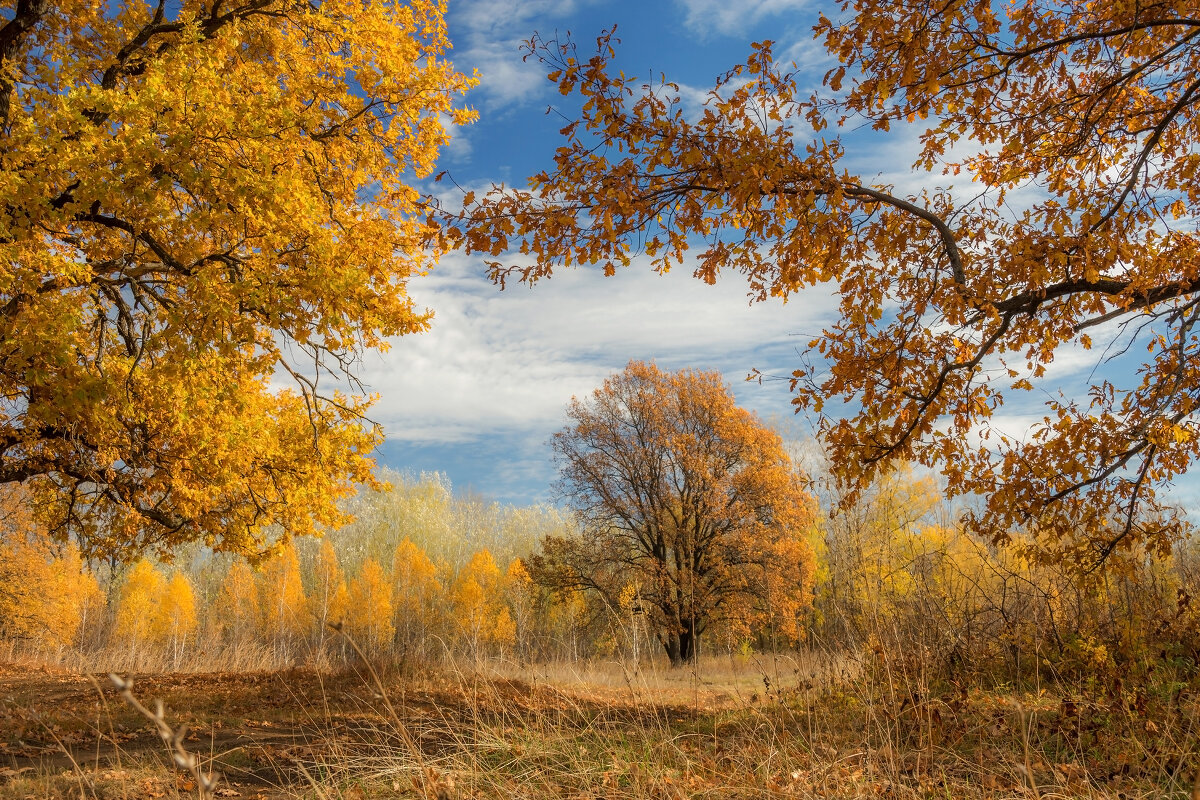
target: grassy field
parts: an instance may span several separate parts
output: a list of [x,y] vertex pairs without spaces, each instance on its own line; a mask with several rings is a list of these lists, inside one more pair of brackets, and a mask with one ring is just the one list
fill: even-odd
[[[931,690],[910,679],[896,680],[871,664],[807,655],[786,658],[706,660],[690,671],[606,663],[525,667],[511,665],[344,672],[200,673],[133,676],[132,694],[151,708],[162,700],[163,719],[200,766],[219,778],[212,796],[231,798],[438,798],[755,798],[772,797],[1195,798],[1198,699],[1182,690],[1157,696],[1089,688],[1023,691],[950,685]],[[153,724],[126,702],[108,677],[9,665],[0,669],[0,798],[167,798],[200,796],[194,773],[176,766]]]

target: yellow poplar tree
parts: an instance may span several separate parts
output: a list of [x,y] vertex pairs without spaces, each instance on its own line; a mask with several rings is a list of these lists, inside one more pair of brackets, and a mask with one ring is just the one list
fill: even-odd
[[347,617],[347,629],[365,651],[377,654],[390,647],[395,632],[391,600],[392,590],[382,567],[372,558],[367,558],[363,563],[359,573],[351,583],[349,591],[350,602]]
[[[504,610],[511,625],[511,642],[516,644],[520,657],[528,656],[536,603],[536,587],[523,561],[518,558],[512,560],[504,574],[502,581],[502,592],[507,604]],[[498,621],[498,632],[501,625]]]
[[317,629],[317,640],[324,643],[331,624],[335,624],[346,618],[349,602],[349,597],[344,574],[331,541],[325,539],[321,545],[313,571],[313,585],[308,597],[311,616]]
[[580,633],[589,611],[587,598],[582,590],[568,590],[556,592],[555,601],[549,607],[547,617],[547,627],[557,641],[562,655],[573,661],[583,657],[583,643]]
[[263,611],[260,607],[258,585],[254,571],[248,564],[239,559],[233,562],[225,576],[215,602],[213,611],[217,624],[225,637],[236,643],[248,641],[256,636],[262,624]]
[[278,554],[264,565],[259,592],[263,635],[269,640],[279,656],[285,657],[290,654],[292,645],[309,630],[308,608],[300,573],[298,557],[293,543],[289,542],[279,550]]
[[94,577],[85,568],[77,548],[73,544],[55,545],[30,512],[28,492],[16,487],[5,487],[0,490],[0,638],[57,646],[73,644],[86,624],[97,622],[105,607],[105,598]]
[[35,481],[56,530],[80,536],[86,555],[130,560],[149,547],[162,551],[189,540],[254,557],[270,554],[274,533],[307,534],[345,520],[337,504],[359,482],[372,483],[370,454],[381,433],[363,417],[371,398],[318,389],[322,372],[348,376],[363,349],[385,350],[389,337],[425,330],[430,314],[407,297],[407,281],[431,268],[439,252],[423,243],[431,231],[413,182],[428,175],[447,136],[445,122],[465,123],[472,115],[453,106],[472,81],[449,63],[443,1],[182,0],[170,3],[19,0],[0,14],[0,339],[0,379],[6,403],[0,414],[0,482]]
[[115,622],[117,635],[127,640],[132,650],[159,637],[166,627],[162,601],[167,582],[160,570],[148,560],[144,558],[138,560],[129,570],[119,592]]
[[443,591],[436,566],[424,550],[406,536],[396,548],[393,558],[392,581],[397,644],[407,652],[414,651],[423,654],[425,649],[425,641],[431,630],[436,629],[441,615],[438,605]]
[[169,643],[174,663],[177,668],[184,651],[188,637],[193,634],[197,626],[196,604],[192,585],[180,570],[175,570],[163,589],[159,607],[161,630],[158,637]]
[[58,634],[57,643],[65,644],[83,639],[90,635],[95,636],[106,612],[107,599],[96,578],[86,567],[81,557],[79,549],[73,542],[63,548],[62,554],[55,557],[51,563],[55,578],[53,592],[58,601],[53,604]]
[[474,655],[480,654],[482,646],[493,641],[496,631],[496,621],[501,607],[499,593],[501,573],[490,551],[485,549],[476,552],[459,574],[454,584],[452,600],[456,626],[461,637]]
[[825,587],[841,621],[849,625],[855,635],[878,628],[881,620],[892,618],[914,589],[913,556],[921,544],[918,540],[941,499],[930,476],[916,477],[910,464],[901,464],[894,470],[880,477],[867,491],[860,502],[838,514],[831,523],[829,584]]

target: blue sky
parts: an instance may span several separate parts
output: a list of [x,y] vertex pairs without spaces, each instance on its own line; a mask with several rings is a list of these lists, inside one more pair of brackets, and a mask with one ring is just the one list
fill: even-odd
[[[502,292],[486,280],[481,259],[451,253],[430,276],[412,281],[409,293],[436,312],[431,332],[395,340],[389,354],[368,357],[362,373],[368,386],[381,396],[372,416],[384,425],[387,439],[377,455],[381,463],[398,470],[446,472],[457,489],[469,488],[500,500],[521,503],[552,499],[554,472],[547,440],[565,424],[564,408],[573,395],[584,396],[631,359],[653,359],[664,368],[694,367],[721,370],[742,403],[766,417],[790,417],[785,382],[746,383],[751,368],[786,377],[797,363],[799,348],[833,316],[831,296],[815,292],[787,303],[749,305],[744,284],[732,279],[708,287],[681,269],[663,277],[635,267],[608,279],[589,271],[565,271],[531,289],[514,285]],[[448,18],[456,67],[480,71],[480,84],[467,99],[479,112],[479,122],[457,131],[439,163],[462,186],[484,186],[500,181],[524,185],[524,178],[549,164],[563,121],[545,110],[561,98],[538,64],[522,62],[520,43],[534,33],[571,32],[586,54],[600,31],[617,23],[621,62],[630,74],[664,73],[700,98],[719,73],[746,58],[751,40],[786,38],[823,59],[810,31],[818,10],[790,0],[720,4],[709,0],[592,3],[585,0],[451,0]]]
[[[457,489],[471,489],[498,500],[521,503],[551,500],[554,470],[547,441],[565,422],[564,408],[573,395],[584,396],[631,359],[653,359],[663,368],[693,367],[720,370],[742,404],[769,419],[784,420],[793,436],[812,430],[811,420],[792,417],[786,381],[746,382],[751,369],[784,379],[798,364],[805,343],[833,319],[837,301],[829,291],[811,290],[788,301],[749,305],[744,283],[732,276],[707,287],[683,268],[661,276],[636,265],[609,278],[588,270],[562,271],[531,289],[517,284],[502,292],[485,279],[482,258],[447,255],[432,274],[412,281],[409,294],[436,312],[431,332],[395,340],[389,354],[368,356],[361,373],[367,386],[381,396],[372,416],[384,425],[387,440],[378,453],[380,463],[397,470],[445,472]],[[836,6],[792,0],[608,0],[451,0],[448,16],[456,66],[480,72],[480,84],[467,99],[479,112],[479,122],[458,131],[439,163],[463,187],[481,189],[500,181],[523,186],[525,177],[549,165],[563,119],[545,110],[564,102],[536,62],[522,62],[520,44],[536,30],[545,36],[570,31],[585,55],[602,29],[618,25],[619,63],[629,75],[665,74],[697,105],[718,75],[746,58],[751,40],[774,39],[776,57],[810,72],[814,88],[831,62],[811,33],[819,11],[835,16]],[[911,173],[919,130],[893,129],[892,133],[842,132],[850,154],[845,165],[871,183],[889,183],[903,194],[946,179]],[[1080,396],[1116,328],[1094,331],[1097,350],[1060,352],[1042,386]],[[1046,394],[1013,398],[993,425],[1019,438],[1042,416]]]

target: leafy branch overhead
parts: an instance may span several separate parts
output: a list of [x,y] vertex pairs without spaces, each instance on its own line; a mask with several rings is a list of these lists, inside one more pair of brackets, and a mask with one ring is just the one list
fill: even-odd
[[429,235],[412,182],[428,173],[446,136],[440,116],[468,119],[453,103],[471,83],[442,57],[447,46],[441,3],[343,0],[310,4],[278,0],[89,3],[19,0],[0,21],[0,482],[31,481],[56,532],[78,534],[88,555],[120,558],[193,540],[254,557],[270,550],[272,524],[286,535],[307,533],[343,519],[334,502],[369,477],[379,431],[363,417],[372,400],[354,389],[354,366],[364,349],[383,349],[389,336],[422,331],[429,319],[406,295],[406,281],[428,269],[438,255],[420,244]]
[[[648,83],[619,71],[614,31],[601,35],[595,56],[580,58],[573,42],[534,37],[529,49],[564,96],[581,102],[548,171],[532,176],[526,189],[500,187],[483,197],[469,196],[447,233],[448,243],[490,255],[493,279],[534,282],[560,267],[597,264],[609,274],[637,258],[662,271],[687,263],[707,283],[730,271],[745,276],[752,300],[786,299],[811,286],[832,285],[840,294],[840,317],[809,345],[828,368],[793,374],[796,408],[828,413],[821,426],[842,480],[860,489],[890,466],[906,460],[938,467],[952,493],[982,498],[969,522],[1001,541],[1021,527],[1091,563],[1139,539],[1164,548],[1184,524],[1156,501],[1155,490],[1185,471],[1200,447],[1194,416],[1200,394],[1200,342],[1192,330],[1200,312],[1199,185],[1200,18],[1184,0],[1143,3],[909,3],[898,0],[859,0],[836,21],[822,17],[815,31],[837,63],[814,94],[773,57],[771,42],[754,43],[748,60],[720,77],[702,109],[691,114],[670,82]],[[993,427],[993,414],[1016,395],[1035,391],[1054,359],[1068,348],[1091,348],[1091,335],[1112,336],[1146,355],[1139,367],[1102,370],[1084,396],[1047,400],[1044,417],[1029,434]],[[840,126],[866,123],[878,130],[917,125],[921,147],[912,172],[927,188],[912,194],[850,173]]]

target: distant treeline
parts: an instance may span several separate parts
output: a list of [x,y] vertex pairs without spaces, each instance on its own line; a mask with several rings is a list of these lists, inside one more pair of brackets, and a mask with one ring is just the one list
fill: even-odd
[[[586,593],[555,594],[534,583],[524,561],[546,536],[572,536],[572,521],[552,506],[514,507],[454,494],[444,477],[388,475],[392,488],[355,499],[356,523],[320,539],[288,543],[258,567],[198,548],[178,553],[170,564],[142,560],[120,569],[89,568],[73,547],[52,542],[33,523],[18,494],[6,494],[0,560],[0,633],[12,657],[23,653],[71,664],[138,669],[217,669],[270,668],[298,664],[335,665],[358,657],[336,626],[347,632],[369,657],[398,663],[431,664],[443,659],[500,659],[524,662],[589,658],[662,658],[662,651],[639,614],[635,594],[615,608]],[[799,637],[781,637],[777,628],[747,631],[717,628],[705,634],[700,653],[740,656],[814,646],[954,680],[969,676],[999,681],[1112,674],[1194,674],[1200,655],[1200,562],[1190,541],[1179,542],[1172,553],[1117,552],[1103,569],[1042,557],[1018,535],[1004,547],[981,541],[957,526],[932,480],[903,469],[880,481],[856,506],[825,518],[815,542],[818,570],[814,601],[796,627]]]

